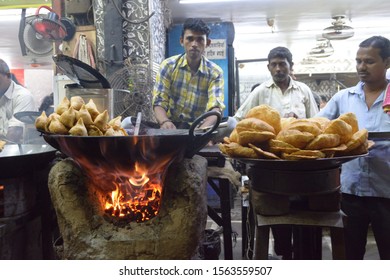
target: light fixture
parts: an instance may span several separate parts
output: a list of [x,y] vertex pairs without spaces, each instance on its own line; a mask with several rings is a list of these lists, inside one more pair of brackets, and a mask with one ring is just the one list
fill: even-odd
[[309,56],[312,57],[320,58],[327,57],[331,56],[334,52],[334,49],[330,41],[331,40],[329,40],[325,38],[318,38],[316,47],[312,48],[310,52],[309,51]]
[[182,4],[193,4],[206,3],[210,3],[227,2],[236,2],[240,0],[179,0],[179,3]]
[[344,22],[345,16],[343,15],[337,15],[332,17],[333,21],[332,24],[333,25],[328,27],[323,30],[322,37],[323,37],[329,40],[340,40],[347,39],[353,36],[354,36],[354,30],[352,27],[345,25],[345,20]]
[[35,59],[37,58],[32,58],[30,64],[31,67],[36,68],[41,66],[41,64]]

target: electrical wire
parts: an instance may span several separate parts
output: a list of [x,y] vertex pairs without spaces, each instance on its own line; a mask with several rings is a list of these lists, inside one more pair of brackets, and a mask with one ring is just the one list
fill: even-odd
[[245,253],[246,259],[252,259],[254,252],[254,248],[251,247],[252,243],[255,243],[251,241],[254,237],[252,236],[251,223],[250,221],[252,218],[250,214],[251,214],[251,205],[250,202],[247,208],[246,226],[247,230],[247,244]]

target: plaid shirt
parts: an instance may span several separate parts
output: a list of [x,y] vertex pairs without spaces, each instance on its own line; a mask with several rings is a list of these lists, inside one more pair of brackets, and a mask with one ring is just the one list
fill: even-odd
[[225,107],[224,102],[224,89],[223,70],[217,65],[203,56],[198,70],[194,76],[191,75],[191,71],[186,59],[186,55],[177,55],[164,60],[160,66],[160,71],[157,76],[153,92],[153,106],[160,106],[166,110],[168,118],[175,122],[193,122],[197,117],[210,110],[217,107],[222,111]]

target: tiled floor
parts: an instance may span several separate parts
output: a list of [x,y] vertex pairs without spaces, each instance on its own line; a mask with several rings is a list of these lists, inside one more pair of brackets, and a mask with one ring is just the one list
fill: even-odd
[[[239,259],[237,260],[248,259],[246,255],[250,254],[250,251],[248,251],[243,255],[242,249],[243,245],[242,242],[243,238],[242,233],[242,208],[241,197],[239,193],[234,196],[234,207],[231,211],[232,227],[234,233],[233,236],[233,259]],[[365,259],[372,260],[379,260],[379,257],[374,238],[370,231],[366,248],[367,250],[365,255]],[[330,237],[328,233],[324,230],[322,241],[322,259],[327,260],[332,259],[331,250],[331,246]],[[209,228],[222,231],[215,222],[213,222],[209,217],[207,224],[207,228]],[[272,240],[272,235],[270,235],[270,243],[269,254],[275,258],[279,258],[273,253]],[[220,255],[220,259],[224,259],[223,248],[223,243],[221,245],[222,251]],[[223,237],[221,233],[221,237],[222,243],[223,241]]]

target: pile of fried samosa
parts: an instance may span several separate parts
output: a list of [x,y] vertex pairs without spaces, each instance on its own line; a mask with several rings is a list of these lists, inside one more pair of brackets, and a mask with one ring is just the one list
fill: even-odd
[[87,104],[81,96],[74,96],[69,99],[65,96],[60,104],[56,107],[55,112],[47,116],[44,110],[36,120],[35,123],[36,128],[40,131],[55,134],[79,136],[126,136],[127,134],[125,130],[121,127],[121,116],[119,116],[110,120],[108,111],[99,112],[95,103],[91,98]]
[[332,120],[322,117],[315,117],[307,119],[281,118],[279,112],[267,105],[260,105],[251,109],[243,120],[239,121],[229,137],[225,137],[223,143],[219,144],[221,152],[232,158],[272,159],[297,160],[339,157],[344,156],[365,154],[374,143],[368,139],[368,131],[365,129],[359,129],[356,117],[353,113],[342,114],[339,118]]

